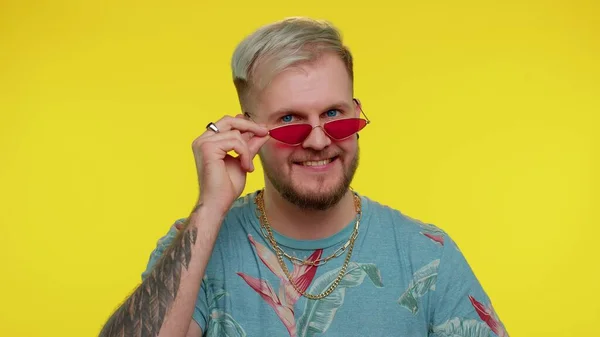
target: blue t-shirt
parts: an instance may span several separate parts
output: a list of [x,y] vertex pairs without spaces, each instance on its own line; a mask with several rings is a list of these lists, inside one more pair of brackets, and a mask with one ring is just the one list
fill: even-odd
[[[312,300],[300,295],[289,282],[268,242],[262,234],[255,204],[256,191],[238,198],[224,220],[202,282],[193,317],[206,336],[396,336],[417,337],[421,336],[456,337],[508,336],[504,326],[496,314],[488,297],[457,246],[445,232],[437,227],[408,217],[400,212],[361,195],[362,211],[358,234],[346,272],[335,290],[328,296],[319,300]],[[355,221],[351,221],[344,229],[328,238],[303,241],[295,240],[273,231],[276,241],[285,252],[301,259],[309,258],[313,260],[329,256],[347,242],[355,227]],[[310,294],[317,295],[326,290],[337,277],[346,257],[346,253],[319,266],[295,265],[283,258],[296,286]],[[159,241],[142,276],[146,277],[158,259],[175,237],[185,219],[179,219]]]

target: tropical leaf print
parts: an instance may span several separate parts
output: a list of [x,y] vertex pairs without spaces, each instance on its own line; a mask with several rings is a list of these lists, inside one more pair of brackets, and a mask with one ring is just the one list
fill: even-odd
[[420,226],[422,231],[419,233],[427,237],[434,242],[440,244],[442,247],[444,244],[444,234],[446,233],[436,226],[432,224],[426,223],[418,219],[403,215],[408,219],[416,223]]
[[207,294],[209,311],[218,308],[218,302],[223,298],[230,295],[222,286],[224,281],[213,278],[209,278],[206,274],[203,278],[203,282],[205,286]]
[[[369,278],[375,286],[382,287],[383,283],[378,268],[373,264],[356,263],[352,262],[348,266],[346,273],[334,291],[328,296],[319,300],[307,300],[303,314],[298,321],[298,336],[305,337],[311,337],[325,332],[330,326],[334,318],[337,311],[342,305],[344,301],[346,289],[358,286],[363,283],[365,276]],[[311,293],[320,293],[326,290],[336,278],[341,268],[330,271],[322,275],[314,281],[308,292]]]
[[208,324],[207,336],[232,337],[245,337],[246,335],[244,329],[235,321],[231,315],[218,309],[214,309],[211,313],[211,317]]
[[434,242],[435,242],[443,246],[444,244],[444,239],[443,235],[436,235],[434,234],[421,232],[421,234],[422,234]]
[[246,336],[244,329],[240,326],[230,314],[218,308],[218,302],[223,298],[230,295],[224,289],[218,286],[216,280],[210,279],[206,277],[203,278],[207,285],[208,296],[209,300],[209,306],[208,308],[211,313],[207,329],[206,336],[221,336],[244,337]]
[[466,320],[462,320],[458,318],[453,318],[437,326],[433,327],[432,331],[436,337],[489,337],[491,333],[490,328],[485,323],[472,319]]
[[444,234],[445,234],[442,230],[435,226],[431,224],[428,224],[420,222],[419,224],[422,230],[421,234],[422,234],[427,237],[431,240],[441,245],[442,247],[444,244]]
[[369,263],[358,263],[358,264],[362,270],[363,269],[372,282],[378,287],[383,287],[383,284],[381,275],[380,271],[375,264]]
[[[280,280],[279,292],[275,292],[270,283],[266,280],[256,278],[241,272],[237,273],[244,281],[264,299],[267,304],[271,306],[286,328],[291,337],[297,336],[296,324],[294,314],[294,306],[300,295],[294,288],[287,278],[277,261],[277,257],[266,247],[253,239],[252,235],[248,235],[249,240],[263,264]],[[293,282],[301,291],[305,291],[311,283],[316,273],[317,266],[307,265],[294,265],[291,273]],[[321,257],[322,249],[317,249],[309,256],[308,260],[315,261]]]
[[258,293],[269,306],[271,306],[282,322],[288,331],[290,336],[295,337],[296,335],[296,326],[293,309],[283,305],[277,294],[275,292],[268,281],[252,277],[243,273],[238,273],[238,275],[244,279],[248,285]]
[[226,296],[228,296],[228,293],[223,289],[218,289],[212,294],[212,298],[209,303],[209,308],[213,308],[216,307],[217,304],[220,299]]
[[471,302],[479,316],[489,327],[498,337],[507,337],[509,336],[507,332],[501,323],[491,303],[489,307],[477,301],[473,296],[468,296]]
[[173,225],[174,228],[178,231],[182,230],[184,228],[186,224],[185,220],[181,219],[179,220],[177,220]]
[[408,287],[398,300],[398,303],[416,315],[419,309],[419,298],[425,295],[430,290],[435,290],[440,260],[436,259],[415,272],[412,280]]

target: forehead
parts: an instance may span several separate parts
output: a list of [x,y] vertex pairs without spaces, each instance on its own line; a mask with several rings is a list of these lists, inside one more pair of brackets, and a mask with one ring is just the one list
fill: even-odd
[[300,113],[322,112],[333,104],[345,103],[350,106],[353,96],[352,81],[343,61],[333,53],[323,55],[315,61],[302,63],[289,68],[276,75],[272,80],[260,93],[257,98],[257,114],[261,117],[268,117],[280,111],[294,111]]

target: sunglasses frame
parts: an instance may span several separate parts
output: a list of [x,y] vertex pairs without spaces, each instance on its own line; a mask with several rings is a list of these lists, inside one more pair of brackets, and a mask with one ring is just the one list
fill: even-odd
[[[356,118],[348,118],[338,119],[314,126],[312,128],[308,135],[310,135],[315,128],[320,127],[327,136],[331,139],[335,141],[339,141],[344,140],[359,132],[360,130],[346,137],[342,138],[336,138],[329,134],[325,128],[328,123],[334,122],[342,120],[355,119],[363,119],[361,118]],[[365,118],[365,124],[363,128],[370,124],[370,120],[364,112],[362,106],[360,102],[357,98],[353,98],[353,100],[357,105],[361,112],[361,113]],[[288,143],[280,140],[273,137],[276,141],[292,146],[297,146],[303,143],[307,139],[305,138],[302,142],[291,144],[293,143]],[[272,130],[288,127],[290,125],[282,125],[269,129],[269,135]],[[244,115],[250,119],[250,120],[254,121],[248,112],[244,112]],[[296,123],[291,125],[311,125],[308,123]]]

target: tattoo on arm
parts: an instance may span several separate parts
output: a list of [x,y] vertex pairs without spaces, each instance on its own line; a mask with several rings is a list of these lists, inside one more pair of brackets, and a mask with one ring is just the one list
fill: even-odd
[[197,227],[188,227],[189,219],[185,227],[178,235],[172,244],[168,247],[151,272],[143,282],[110,318],[100,333],[100,337],[113,337],[138,336],[142,337],[157,336],[165,318],[166,314],[176,298],[180,283],[183,268],[188,269],[192,255],[192,250],[197,238]]

